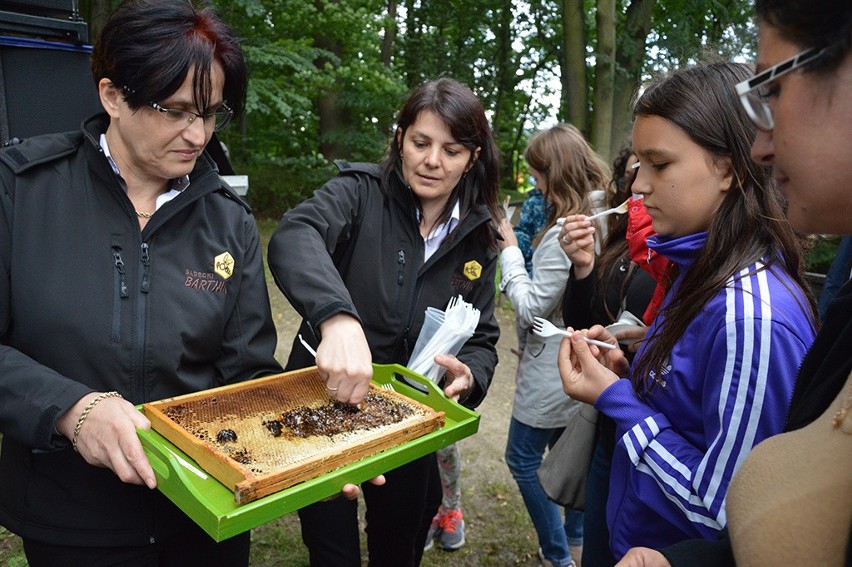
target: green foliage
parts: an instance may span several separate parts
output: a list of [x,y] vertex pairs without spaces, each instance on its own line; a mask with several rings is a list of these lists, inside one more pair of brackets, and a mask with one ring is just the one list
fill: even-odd
[[[379,63],[378,39],[382,20],[373,15],[381,11],[382,3],[377,0],[304,2],[300,0],[219,0],[222,14],[242,38],[250,73],[246,112],[239,124],[222,133],[221,138],[229,148],[234,169],[251,177],[248,198],[258,215],[275,217],[310,195],[335,172],[330,157],[339,157],[352,161],[379,161],[384,153],[395,108],[405,96],[405,87],[392,70]],[[332,92],[341,115],[349,118],[339,128],[323,129],[319,105]],[[323,155],[322,148],[330,144],[342,148],[340,156]]]
[[[264,213],[272,215],[306,195],[328,177],[330,160],[379,161],[393,132],[395,113],[409,91],[426,80],[449,75],[469,85],[483,102],[490,118],[501,158],[501,190],[513,191],[526,174],[522,153],[530,134],[567,116],[560,104],[563,46],[563,0],[329,0],[208,0],[240,37],[250,72],[245,114],[221,136],[239,173],[251,174],[251,198]],[[614,103],[618,110],[613,117],[615,146],[624,135],[629,94],[653,73],[699,60],[709,51],[724,57],[753,57],[754,29],[750,22],[752,8],[749,0],[617,0],[615,24],[617,43],[616,91],[623,94]],[[583,23],[586,51],[582,64],[586,70],[589,117],[596,115],[595,77],[597,0],[584,0]],[[651,32],[634,38],[628,19],[644,6],[653,7]],[[120,0],[81,0],[81,10],[92,23]],[[382,58],[383,40],[393,37],[389,61]],[[395,19],[391,19],[389,7],[394,6]],[[630,58],[641,50],[644,57]],[[608,148],[598,148],[606,156]]]
[[234,164],[236,169],[250,178],[249,190],[246,197],[258,217],[267,218],[277,218],[292,207],[310,196],[336,173],[336,168],[319,154],[308,155]]
[[[521,154],[531,132],[553,124],[559,115],[561,57],[564,39],[561,0],[433,0],[210,0],[240,35],[251,73],[245,116],[221,136],[229,147],[237,171],[251,175],[250,198],[260,214],[274,216],[306,196],[331,174],[330,160],[338,158],[354,161],[380,161],[393,131],[395,112],[410,90],[425,80],[449,75],[469,85],[482,100],[491,121],[501,158],[502,191],[514,191],[527,174]],[[616,22],[620,63],[630,60],[622,55],[642,48],[641,69],[617,68],[619,78],[634,83],[654,72],[696,61],[709,49],[727,57],[750,52],[754,39],[750,23],[751,5],[745,0],[713,0],[705,3],[686,0],[618,0]],[[589,113],[595,113],[594,74],[596,0],[585,0],[584,24],[587,47],[585,65],[589,82]],[[634,7],[650,1],[654,6],[652,30],[644,44],[627,39],[627,16]],[[389,61],[382,61],[382,41],[397,29]],[[389,18],[388,5],[397,5],[395,23]]]
[[830,266],[836,255],[836,252],[840,242],[841,236],[822,236],[816,238],[806,256],[806,271],[826,274]]
[[[10,567],[24,567],[28,564],[23,552],[23,546],[21,540],[5,528],[0,525],[0,564]],[[0,436],[0,441],[2,441],[2,436]]]
[[696,2],[692,0],[668,0],[657,2],[651,38],[656,49],[648,51],[648,67],[656,71],[677,68],[713,57],[729,59],[753,50],[755,42],[755,31],[751,21],[753,10],[751,3],[740,0],[714,0],[707,2]]

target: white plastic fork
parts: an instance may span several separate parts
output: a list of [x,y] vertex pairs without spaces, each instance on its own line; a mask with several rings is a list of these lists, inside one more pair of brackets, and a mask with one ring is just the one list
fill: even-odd
[[317,355],[317,354],[316,350],[310,346],[302,336],[301,334],[298,334],[298,339],[307,351],[312,354],[315,359]]
[[612,214],[622,214],[628,211],[628,208],[630,199],[629,198],[617,206],[595,214],[588,217],[588,220],[592,220]]
[[[540,317],[534,317],[533,332],[539,336],[543,337],[547,337],[555,335],[560,335],[568,337],[572,336],[572,332],[559,328],[548,320]],[[614,345],[601,341],[589,338],[584,336],[583,338],[587,343],[596,345],[603,348],[612,349],[618,348]]]

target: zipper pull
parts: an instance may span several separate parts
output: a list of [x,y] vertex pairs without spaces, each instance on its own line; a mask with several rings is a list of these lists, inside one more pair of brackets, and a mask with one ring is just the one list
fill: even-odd
[[403,335],[403,346],[405,355],[407,359],[410,358],[410,354],[408,334],[410,329],[408,327],[404,330]]
[[143,274],[141,284],[141,291],[144,293],[148,293],[150,288],[149,275],[150,256],[149,255],[149,245],[146,243],[142,243],[141,248],[141,261],[143,265]]
[[119,294],[121,298],[125,298],[129,297],[129,294],[125,277],[125,266],[120,254],[120,249],[116,247],[113,250],[114,264],[119,276]]
[[405,259],[405,254],[404,250],[398,250],[398,276],[397,281],[398,285],[403,285],[404,279],[404,269],[406,260]]

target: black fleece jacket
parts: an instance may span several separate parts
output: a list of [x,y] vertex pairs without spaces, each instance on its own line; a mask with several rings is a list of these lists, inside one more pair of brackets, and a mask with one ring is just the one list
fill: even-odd
[[[277,284],[293,306],[305,318],[299,332],[307,339],[319,340],[318,324],[338,313],[349,313],[361,321],[375,363],[406,363],[415,344],[428,306],[444,309],[452,296],[460,295],[480,311],[480,320],[475,332],[456,356],[471,368],[475,381],[474,389],[462,403],[475,408],[485,396],[497,363],[496,344],[500,331],[494,316],[497,251],[481,244],[478,230],[492,230],[490,214],[484,205],[477,206],[461,219],[455,238],[442,244],[424,264],[424,243],[419,231],[413,194],[398,175],[386,194],[380,189],[381,171],[378,165],[338,163],[341,173],[315,192],[313,196],[284,215],[270,241],[268,260]],[[287,368],[291,369],[314,365],[313,359],[302,346],[294,342]]]
[[257,228],[247,205],[221,180],[207,155],[199,157],[186,190],[160,208],[141,231],[132,205],[97,143],[108,122],[105,114],[85,121],[81,132],[35,137],[0,151],[0,430],[3,436],[0,458],[0,523],[19,535],[59,545],[145,545],[184,526],[188,519],[155,490],[124,484],[112,471],[87,464],[55,430],[56,419],[88,392],[116,390],[134,405],[281,371],[274,357],[276,335],[271,316]]

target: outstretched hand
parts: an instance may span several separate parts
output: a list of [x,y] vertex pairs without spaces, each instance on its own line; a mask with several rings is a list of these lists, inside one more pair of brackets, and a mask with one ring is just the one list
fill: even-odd
[[[360,486],[355,484],[350,483],[343,486],[341,492],[343,496],[349,500],[356,500],[361,494]],[[367,482],[377,486],[385,485],[386,479],[383,475],[379,475],[371,479]]]
[[558,364],[565,393],[577,400],[593,405],[604,390],[619,379],[619,375],[626,375],[629,370],[629,366],[623,352],[618,349],[601,349],[588,343],[583,339],[583,335],[616,345],[615,338],[601,326],[597,325],[589,330],[573,331],[573,335],[562,340],[559,353]]
[[629,550],[625,555],[614,567],[671,567],[670,563],[662,553],[653,549],[640,547],[636,547]]

